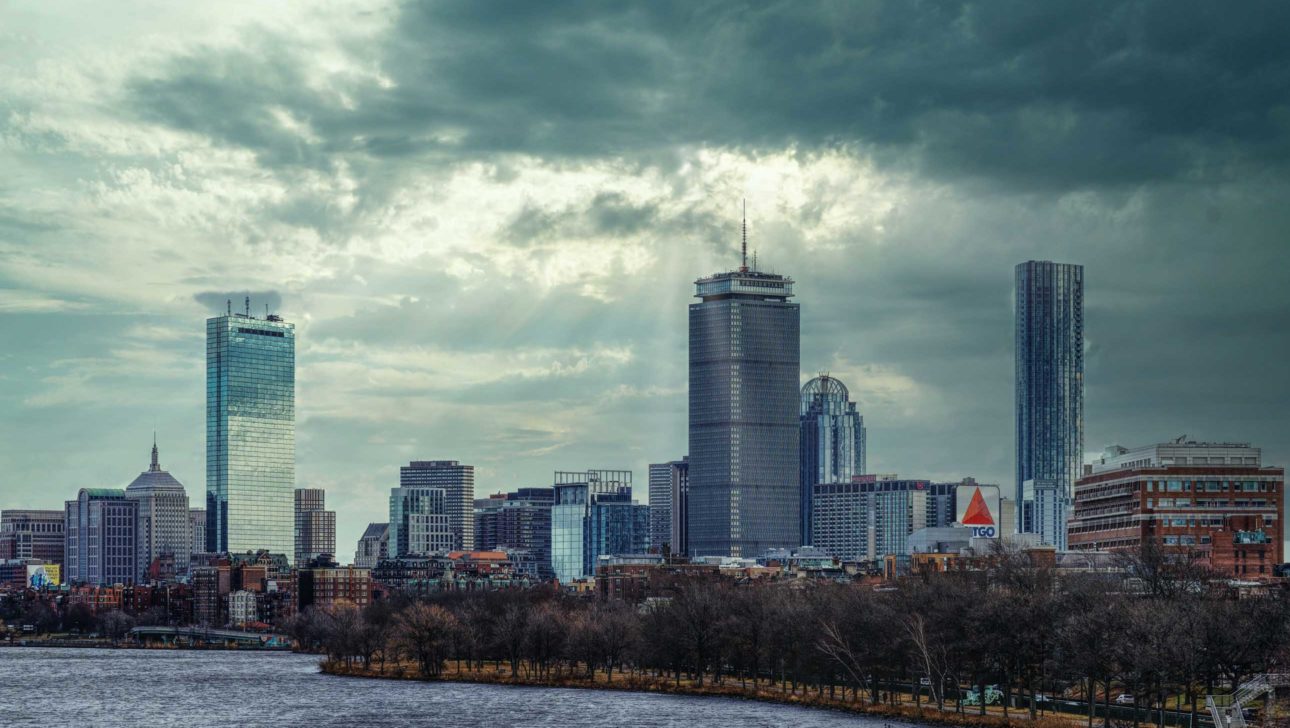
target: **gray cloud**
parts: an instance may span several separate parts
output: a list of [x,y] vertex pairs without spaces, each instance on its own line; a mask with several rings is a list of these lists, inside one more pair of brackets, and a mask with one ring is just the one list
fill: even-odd
[[[357,54],[392,79],[389,88],[352,74],[331,78],[332,88],[309,87],[298,72],[305,50],[255,35],[247,50],[198,49],[130,86],[128,103],[148,120],[194,131],[256,152],[267,166],[328,165],[340,159],[361,160],[378,176],[376,162],[421,158],[449,162],[500,153],[649,159],[676,145],[699,144],[776,150],[786,145],[864,147],[886,159],[954,177],[982,177],[1013,185],[1063,188],[1131,184],[1164,179],[1235,179],[1267,167],[1282,168],[1290,155],[1290,52],[1278,33],[1290,20],[1290,7],[1275,2],[1218,8],[1208,4],[1145,0],[1131,3],[778,3],[750,6],[691,2],[622,4],[414,3],[403,4],[377,52],[367,49]],[[318,135],[312,143],[283,128],[273,109],[284,109]]]

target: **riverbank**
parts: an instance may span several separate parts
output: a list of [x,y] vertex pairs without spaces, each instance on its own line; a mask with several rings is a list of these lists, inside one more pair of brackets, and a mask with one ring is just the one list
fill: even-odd
[[438,678],[423,678],[414,664],[408,663],[387,663],[383,668],[346,665],[342,662],[323,660],[320,664],[321,673],[343,677],[554,688],[602,690],[704,697],[719,697],[845,712],[874,718],[926,725],[988,728],[1069,728],[1078,721],[1071,718],[1044,716],[1032,721],[1024,712],[1007,718],[998,714],[955,713],[950,710],[939,711],[932,707],[909,704],[874,704],[866,701],[831,697],[827,689],[822,692],[807,690],[790,691],[764,684],[741,686],[736,678],[716,685],[707,680],[702,686],[689,680],[638,674],[616,674],[608,681],[602,673],[590,679],[584,675],[561,674],[557,679],[528,675],[510,676],[509,669],[487,666],[483,669],[445,670]]
[[178,643],[165,643],[154,641],[139,642],[128,640],[113,642],[108,639],[93,639],[85,638],[65,639],[55,638],[49,639],[29,638],[15,641],[0,641],[0,648],[105,649],[117,650],[188,651],[230,651],[253,652],[290,652],[290,647],[255,647],[231,645],[220,643],[200,643],[196,644]]

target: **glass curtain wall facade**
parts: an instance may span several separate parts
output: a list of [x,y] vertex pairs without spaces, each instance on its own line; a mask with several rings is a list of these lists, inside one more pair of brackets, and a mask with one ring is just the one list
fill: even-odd
[[632,472],[628,471],[595,470],[584,472],[556,472],[554,487],[554,503],[551,510],[551,564],[555,577],[563,583],[594,576],[594,565],[599,556],[626,544],[631,545],[631,552],[642,552],[648,549],[648,507],[631,503]]
[[[1030,260],[1015,267],[1016,303],[1015,312],[1016,432],[1016,490],[1019,533],[1046,521],[1064,523],[1073,494],[1074,483],[1081,475],[1083,444],[1083,417],[1084,333],[1083,310],[1084,274],[1082,265]],[[1028,480],[1056,482],[1055,502],[1040,504],[1027,501],[1024,485]],[[1048,512],[1046,519],[1024,517],[1039,507]]]
[[802,387],[800,409],[800,448],[801,540],[804,545],[813,545],[812,514],[812,500],[815,484],[848,483],[854,476],[866,474],[866,432],[862,418],[854,403],[850,401],[848,388],[837,379],[825,374],[812,379]]
[[753,557],[771,549],[800,546],[799,432],[800,306],[787,300],[793,295],[791,278],[744,268],[734,271],[696,280],[696,297],[702,300],[689,306],[689,548],[691,555]]
[[262,320],[243,313],[207,319],[207,551],[239,553],[261,549],[290,558],[294,556],[295,433],[294,428],[295,345],[294,326],[271,314]]

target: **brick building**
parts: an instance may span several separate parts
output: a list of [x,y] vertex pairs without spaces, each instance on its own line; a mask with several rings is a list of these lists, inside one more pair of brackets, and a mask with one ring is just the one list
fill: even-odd
[[1098,461],[1085,467],[1084,476],[1076,482],[1072,515],[1067,527],[1070,550],[1120,550],[1136,547],[1150,537],[1165,547],[1193,550],[1205,557],[1212,567],[1238,577],[1272,576],[1274,565],[1282,562],[1284,468],[1262,466],[1260,449],[1243,444],[1193,442],[1181,438],[1173,442],[1132,449],[1113,447]]
[[298,607],[301,612],[310,606],[326,609],[343,604],[349,604],[361,608],[370,603],[372,587],[371,570],[349,566],[299,568],[296,574],[296,586],[295,591]]

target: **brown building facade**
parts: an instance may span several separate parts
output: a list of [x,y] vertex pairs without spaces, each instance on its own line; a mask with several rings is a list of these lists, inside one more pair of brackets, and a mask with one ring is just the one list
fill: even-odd
[[1068,524],[1068,543],[1071,550],[1120,550],[1134,548],[1150,538],[1167,548],[1195,551],[1207,559],[1211,567],[1239,578],[1272,577],[1273,565],[1282,563],[1284,468],[1263,466],[1259,449],[1243,444],[1217,444],[1180,441],[1136,449],[1113,448],[1101,461],[1085,467],[1085,476],[1076,482],[1072,515]]

